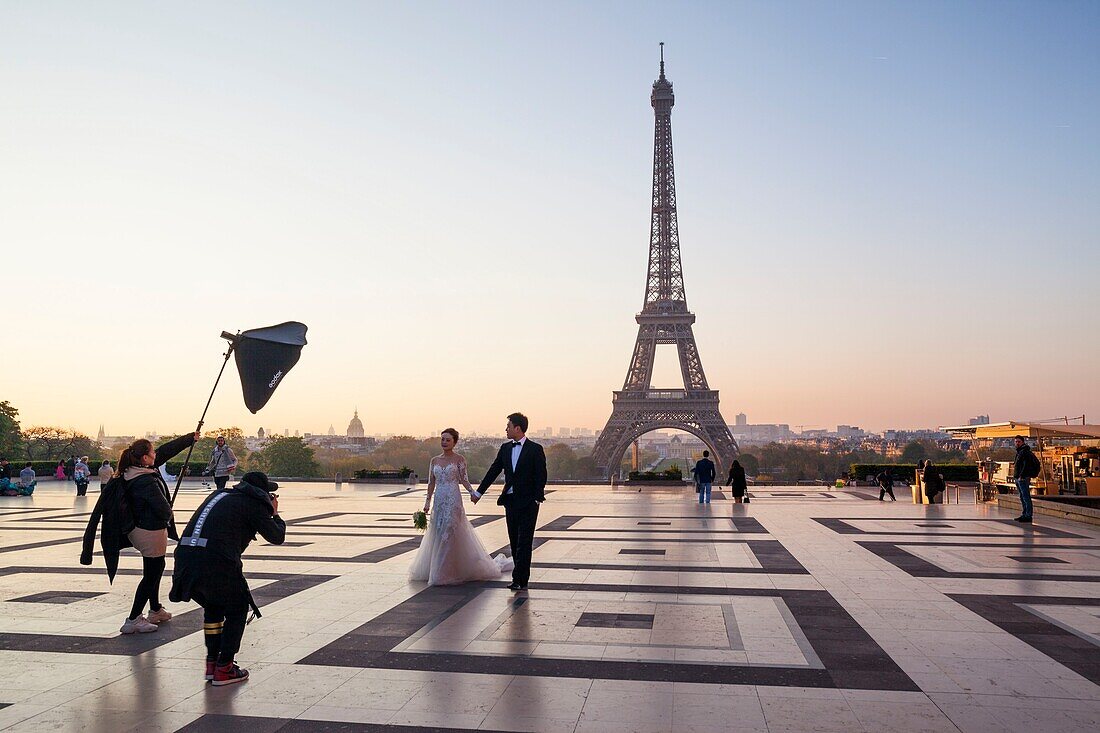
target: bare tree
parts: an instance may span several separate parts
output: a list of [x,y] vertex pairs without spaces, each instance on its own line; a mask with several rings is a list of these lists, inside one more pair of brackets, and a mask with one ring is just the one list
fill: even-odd
[[27,459],[32,460],[48,460],[65,457],[67,455],[91,455],[99,452],[94,449],[98,446],[87,436],[75,430],[53,426],[35,426],[23,431],[23,437]]

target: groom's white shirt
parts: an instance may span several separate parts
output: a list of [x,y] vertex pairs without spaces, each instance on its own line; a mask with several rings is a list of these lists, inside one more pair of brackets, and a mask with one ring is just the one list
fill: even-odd
[[[517,442],[514,442],[511,447],[511,460],[513,471],[514,472],[517,466],[519,457],[523,446],[526,441],[526,435]],[[471,493],[473,497],[480,499],[481,494],[475,490]],[[513,493],[513,489],[510,485],[504,493],[509,494]]]

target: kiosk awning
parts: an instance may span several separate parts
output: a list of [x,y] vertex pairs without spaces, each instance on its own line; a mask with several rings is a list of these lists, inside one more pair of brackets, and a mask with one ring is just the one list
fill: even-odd
[[1034,438],[1091,439],[1100,439],[1100,425],[1065,425],[1009,421],[989,424],[946,427],[940,429],[957,437],[977,439],[1011,438],[1017,435]]

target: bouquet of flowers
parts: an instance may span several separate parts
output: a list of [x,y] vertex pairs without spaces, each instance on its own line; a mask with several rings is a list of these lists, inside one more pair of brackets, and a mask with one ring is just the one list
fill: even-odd
[[423,511],[418,511],[413,514],[413,525],[416,530],[423,532],[426,530],[428,523],[427,514]]

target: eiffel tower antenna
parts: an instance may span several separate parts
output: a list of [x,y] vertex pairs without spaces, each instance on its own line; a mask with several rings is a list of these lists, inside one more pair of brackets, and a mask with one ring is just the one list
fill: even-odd
[[[720,412],[718,391],[709,389],[692,329],[696,317],[687,307],[679,244],[671,120],[671,112],[675,102],[672,83],[665,77],[663,46],[661,41],[660,76],[652,85],[651,98],[655,121],[649,258],[643,308],[636,316],[639,329],[634,350],[622,390],[614,392],[612,413],[594,448],[593,456],[597,467],[605,477],[616,473],[625,452],[639,436],[657,429],[678,429],[693,434],[709,446],[718,464],[728,466],[738,455],[738,448]],[[676,345],[684,389],[652,389],[652,378],[657,345]]]

